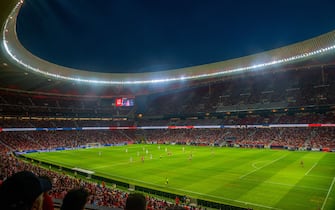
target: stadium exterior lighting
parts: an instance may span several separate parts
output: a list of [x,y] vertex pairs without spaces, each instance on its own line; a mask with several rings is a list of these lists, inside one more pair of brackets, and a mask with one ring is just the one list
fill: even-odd
[[[192,73],[186,74],[181,69],[180,74],[184,74],[182,75],[166,76],[166,78],[155,79],[137,78],[133,78],[133,80],[127,80],[127,78],[122,78],[113,80],[109,79],[107,80],[102,78],[102,79],[79,78],[78,76],[71,76],[63,75],[51,72],[41,67],[38,68],[33,66],[24,61],[24,56],[19,60],[20,55],[16,56],[11,50],[10,43],[6,37],[9,37],[9,31],[14,31],[16,37],[15,29],[16,31],[16,18],[20,8],[23,3],[23,0],[20,0],[14,8],[7,19],[4,25],[3,36],[3,44],[5,51],[13,61],[20,65],[28,70],[53,78],[84,83],[91,84],[114,85],[138,85],[166,83],[176,82],[190,80],[195,80],[218,77],[219,76],[224,76],[238,73],[242,73],[248,71],[261,69],[273,66],[301,60],[306,58],[324,53],[335,50],[335,45],[333,41],[332,44],[334,45],[323,47],[307,52],[302,52],[292,56],[257,64],[240,67],[222,67],[213,72],[208,73],[204,71],[198,72],[193,75]],[[19,53],[21,49],[15,49],[13,50]],[[14,42],[12,46],[16,46]],[[18,40],[15,41],[19,42]]]

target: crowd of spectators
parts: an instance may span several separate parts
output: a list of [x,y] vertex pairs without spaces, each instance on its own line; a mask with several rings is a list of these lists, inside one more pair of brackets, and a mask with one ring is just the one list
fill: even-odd
[[53,149],[61,147],[78,147],[87,145],[89,143],[98,143],[102,145],[109,144],[113,144],[126,143],[134,140],[131,132],[127,132],[113,131],[112,136],[110,131],[99,131],[91,130],[89,131],[54,131],[32,132],[1,132],[0,134],[1,138],[0,142],[13,150],[23,151],[24,150],[49,149]]
[[[203,119],[189,119],[153,120],[127,121],[117,124],[113,121],[107,121],[101,120],[101,126],[97,120],[22,120],[4,119],[0,120],[0,125],[3,128],[20,128],[24,127],[29,128],[60,128],[64,127],[77,128],[81,125],[89,127],[105,127],[105,130],[93,130],[51,131],[42,131],[0,132],[1,139],[0,142],[8,148],[14,150],[52,149],[59,147],[78,147],[89,143],[114,144],[132,142],[145,142],[170,143],[202,145],[229,145],[233,144],[243,146],[252,147],[256,145],[261,145],[265,147],[276,145],[299,148],[313,148],[334,147],[334,127],[292,127],[270,128],[265,125],[272,124],[332,124],[335,117],[333,113],[317,114],[312,113],[308,114],[304,114],[288,115],[284,114],[267,117],[252,115],[241,118],[236,116],[227,116],[222,119],[213,118]],[[240,128],[192,129],[168,129],[108,130],[109,127],[120,126],[187,126],[190,125],[236,125]],[[254,128],[253,125],[262,125],[264,128]]]

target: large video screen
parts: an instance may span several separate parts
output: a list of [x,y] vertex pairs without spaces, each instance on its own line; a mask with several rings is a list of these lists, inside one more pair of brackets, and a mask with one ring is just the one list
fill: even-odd
[[115,106],[118,107],[127,107],[134,106],[134,98],[116,98],[115,101]]

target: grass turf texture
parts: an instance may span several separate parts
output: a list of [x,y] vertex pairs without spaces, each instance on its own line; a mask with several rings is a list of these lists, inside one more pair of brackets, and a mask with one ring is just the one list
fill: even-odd
[[[76,167],[92,171],[97,175],[155,189],[212,201],[257,209],[335,209],[335,153],[310,152],[257,149],[247,149],[187,146],[173,145],[129,145],[127,146],[110,147],[41,153],[32,153],[25,156],[70,168]],[[143,155],[145,161],[141,160]],[[165,183],[168,177],[168,184]]]

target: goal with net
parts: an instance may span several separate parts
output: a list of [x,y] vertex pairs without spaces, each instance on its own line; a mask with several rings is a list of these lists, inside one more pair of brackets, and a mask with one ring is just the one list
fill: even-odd
[[101,144],[99,143],[87,143],[86,146],[86,148],[96,148],[101,147]]

